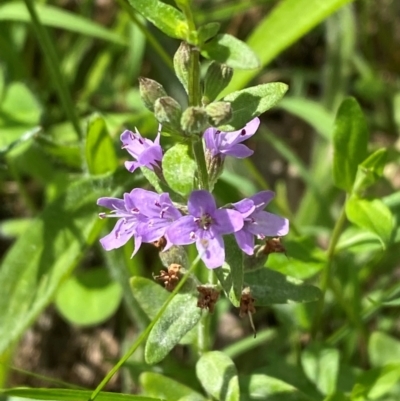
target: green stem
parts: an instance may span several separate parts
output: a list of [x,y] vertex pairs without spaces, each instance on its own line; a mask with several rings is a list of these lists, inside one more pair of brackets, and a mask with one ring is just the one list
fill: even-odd
[[329,288],[332,270],[333,260],[335,252],[336,246],[340,237],[343,227],[346,221],[346,216],[345,209],[346,201],[342,207],[339,218],[337,220],[333,230],[332,235],[327,251],[327,264],[326,268],[322,271],[321,280],[321,288],[322,294],[318,304],[316,314],[315,316],[311,333],[314,340],[319,330],[320,325],[325,304],[326,293],[328,288]]
[[140,30],[146,38],[148,42],[153,48],[170,70],[173,71],[174,69],[172,60],[168,54],[157,40],[146,27],[141,20],[137,16],[134,10],[126,0],[118,0],[118,2],[122,8],[126,11],[132,21]]
[[185,275],[181,279],[176,287],[165,302],[155,317],[147,327],[140,335],[135,342],[129,349],[125,354],[107,374],[101,382],[92,393],[88,401],[93,401],[97,396],[98,394],[110,380],[114,375],[120,368],[130,357],[136,350],[145,340],[158,320],[159,320],[170,303],[186,281],[191,273],[193,271],[200,259],[199,255],[192,264],[190,268]]
[[195,160],[198,167],[198,174],[199,188],[202,189],[209,190],[209,184],[208,175],[205,157],[204,151],[203,144],[201,140],[196,141],[192,142],[192,149]]
[[53,43],[45,28],[42,24],[36,11],[33,0],[24,0],[26,6],[29,12],[34,30],[35,30],[38,40],[44,54],[46,62],[47,62],[50,75],[61,102],[61,103],[68,118],[71,122],[79,139],[81,139],[83,135],[78,116],[76,112],[75,107],[61,71],[59,67],[59,60]]

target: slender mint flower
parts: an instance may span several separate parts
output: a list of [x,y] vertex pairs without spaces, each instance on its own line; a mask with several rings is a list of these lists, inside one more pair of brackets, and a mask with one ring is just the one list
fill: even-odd
[[176,221],[167,229],[166,235],[173,245],[187,245],[192,243],[196,243],[197,250],[206,266],[211,269],[219,267],[224,263],[225,257],[224,243],[222,236],[226,234],[234,233],[243,227],[243,218],[240,212],[234,210],[224,209],[217,209],[215,201],[212,195],[208,192],[204,190],[192,191],[188,201],[188,215],[181,217]]
[[[113,230],[99,241],[105,250],[110,250],[121,247],[128,242],[130,238],[135,238],[135,248],[132,256],[136,253],[142,242],[150,243],[158,240],[165,235],[167,228],[176,220],[182,216],[172,203],[167,193],[159,194],[139,188],[135,188],[129,193],[125,193],[123,199],[113,198],[100,198],[97,202],[98,205],[111,209],[111,214],[101,213],[100,218],[111,217],[119,218]],[[169,240],[166,236],[168,246]]]
[[241,230],[235,232],[234,234],[239,247],[247,254],[252,255],[254,252],[255,237],[262,239],[266,237],[278,237],[286,235],[289,230],[289,221],[286,219],[263,210],[268,203],[274,198],[275,194],[271,191],[262,191],[255,195],[233,204],[234,209],[241,213],[244,220],[244,224]]
[[160,145],[160,140],[161,124],[159,127],[157,136],[154,142],[146,138],[143,138],[136,128],[134,132],[126,130],[122,133],[120,139],[122,143],[122,148],[127,150],[133,158],[137,160],[136,162],[128,161],[125,162],[125,166],[129,172],[134,172],[139,167],[146,167],[153,171],[155,169],[161,169],[161,161],[163,156],[162,149]]
[[260,123],[260,119],[256,117],[248,123],[247,123],[245,127],[239,130],[231,132],[226,132],[220,131],[215,128],[208,128],[204,133],[203,137],[205,141],[206,148],[211,155],[211,157],[215,157],[219,155],[222,159],[227,155],[239,158],[245,158],[251,156],[254,152],[246,146],[241,143],[254,135],[258,128]]

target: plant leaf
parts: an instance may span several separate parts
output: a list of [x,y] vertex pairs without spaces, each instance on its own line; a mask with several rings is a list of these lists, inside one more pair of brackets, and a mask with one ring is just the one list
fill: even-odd
[[[127,41],[121,36],[115,33],[99,24],[60,8],[45,4],[39,4],[34,5],[40,17],[42,24],[48,26],[67,30],[87,36],[105,40],[122,45],[127,45]],[[15,21],[30,22],[31,19],[27,9],[23,2],[14,2],[10,3],[6,3],[0,7],[0,20],[10,20]]]
[[336,116],[333,137],[334,152],[333,161],[333,176],[335,185],[349,193],[352,191],[353,185],[355,180],[358,167],[367,156],[367,148],[369,136],[367,125],[362,111],[355,98],[347,98],[341,104]]
[[351,197],[346,203],[346,213],[347,217],[352,223],[377,235],[381,241],[384,248],[391,242],[392,235],[394,227],[394,221],[393,216],[389,208],[379,199],[368,200],[355,197]]
[[201,46],[201,54],[206,58],[217,61],[222,64],[226,64],[232,68],[245,70],[248,69],[255,69],[260,67],[260,63],[257,56],[246,43],[229,34],[219,34]]
[[167,35],[173,38],[182,39],[186,39],[189,31],[185,17],[181,12],[174,7],[157,0],[128,0],[131,6],[159,29]]
[[[253,31],[247,43],[260,59],[261,67],[265,66],[284,50],[294,43],[331,14],[345,4],[351,2],[351,0],[284,0],[279,2],[271,12],[262,21],[257,24],[257,28]],[[224,94],[226,94],[242,88],[258,74],[258,70],[251,71],[237,71],[234,76],[229,86],[224,90]]]
[[220,351],[213,351],[203,354],[196,364],[196,373],[204,389],[213,397],[220,401],[239,401],[240,397],[239,384],[237,372],[236,368],[232,360]]
[[105,121],[102,117],[95,115],[89,120],[87,128],[85,151],[88,170],[91,175],[101,175],[114,172],[118,166],[118,160],[114,148],[113,142],[108,132]]
[[373,367],[382,367],[389,364],[398,362],[400,359],[400,341],[397,339],[382,332],[373,332],[369,339],[368,348],[368,354],[370,362]]
[[188,145],[178,143],[166,151],[162,160],[163,174],[169,186],[176,192],[184,196],[189,194],[193,190],[195,171],[196,173],[196,164],[190,154],[190,150]]
[[228,124],[221,127],[218,127],[223,131],[233,131],[244,127],[249,121],[263,113],[278,103],[288,89],[287,84],[276,82],[251,87],[235,92],[231,93],[223,98],[223,101],[231,103],[232,111],[232,118]]
[[266,268],[261,269],[249,272],[245,272],[244,279],[244,283],[250,287],[251,293],[255,300],[255,304],[260,306],[274,304],[301,302],[310,302],[318,300],[321,293],[318,288],[310,285],[305,285],[301,281]]

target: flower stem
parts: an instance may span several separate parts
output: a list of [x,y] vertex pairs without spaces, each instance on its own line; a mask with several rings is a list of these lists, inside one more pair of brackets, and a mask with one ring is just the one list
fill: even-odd
[[179,282],[173,291],[163,305],[155,317],[147,327],[140,335],[134,343],[125,354],[114,366],[107,374],[96,388],[92,393],[88,401],[92,401],[96,398],[99,393],[110,380],[114,375],[120,368],[130,357],[136,350],[145,340],[152,330],[156,323],[161,317],[172,300],[182,287],[200,260],[200,255],[194,261],[189,269]]
[[323,312],[325,306],[326,292],[330,285],[333,262],[336,246],[340,237],[343,227],[346,221],[346,215],[345,211],[346,201],[342,207],[338,220],[337,220],[333,230],[331,239],[326,253],[327,255],[327,264],[321,275],[321,288],[322,294],[318,304],[311,332],[312,337],[314,340],[319,330]]

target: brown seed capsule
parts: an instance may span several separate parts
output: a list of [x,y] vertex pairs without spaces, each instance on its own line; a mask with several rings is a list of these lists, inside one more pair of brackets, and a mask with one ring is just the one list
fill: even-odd
[[153,245],[161,252],[164,248],[165,247],[167,242],[165,236],[161,237],[156,241],[153,242]]
[[162,270],[160,271],[160,275],[158,276],[154,276],[153,274],[153,278],[158,281],[163,282],[165,287],[168,291],[173,291],[179,281],[180,275],[180,270],[182,266],[178,264],[172,264],[168,267],[168,271]]
[[279,237],[275,237],[277,238],[273,238],[267,239],[264,247],[263,252],[264,254],[268,255],[272,253],[285,253],[286,255],[286,250],[282,243],[281,242],[281,238]]
[[220,294],[221,293],[214,288],[209,286],[197,286],[197,291],[199,292],[198,303],[197,301],[197,306],[202,309],[208,309],[210,313],[213,313],[215,305],[219,297]]
[[240,310],[239,315],[242,319],[245,315],[248,315],[252,329],[254,334],[254,339],[256,336],[256,330],[252,319],[252,315],[256,312],[254,305],[255,299],[252,297],[250,287],[245,287],[242,292],[242,295],[240,301]]

